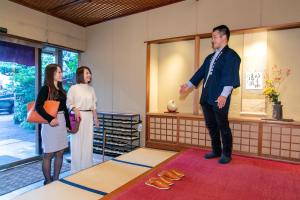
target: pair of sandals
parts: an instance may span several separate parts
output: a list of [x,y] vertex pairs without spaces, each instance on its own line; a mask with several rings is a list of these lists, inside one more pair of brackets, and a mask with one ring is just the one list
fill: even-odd
[[184,178],[184,173],[176,169],[172,169],[170,170],[165,170],[161,172],[158,173],[158,177],[153,177],[146,181],[145,184],[152,187],[162,190],[166,190],[172,188],[170,187],[174,184],[173,180],[174,181],[180,180],[183,176]]

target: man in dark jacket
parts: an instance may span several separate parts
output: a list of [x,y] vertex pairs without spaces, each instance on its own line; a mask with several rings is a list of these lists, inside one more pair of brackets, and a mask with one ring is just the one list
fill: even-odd
[[[203,79],[202,95],[201,93],[200,102],[204,115],[207,128],[208,128],[211,139],[212,147],[212,152],[205,155],[206,159],[221,157],[218,163],[225,164],[231,162],[232,146],[232,134],[229,126],[228,115],[232,90],[240,86],[239,69],[241,60],[238,54],[232,49],[228,47],[228,43],[230,35],[229,28],[225,25],[221,25],[214,28],[212,34],[212,45],[215,52],[207,56],[203,64],[193,76],[188,83],[181,86],[180,90],[180,94],[186,93],[190,88],[197,87]],[[222,138],[223,150],[221,146],[221,137]]]

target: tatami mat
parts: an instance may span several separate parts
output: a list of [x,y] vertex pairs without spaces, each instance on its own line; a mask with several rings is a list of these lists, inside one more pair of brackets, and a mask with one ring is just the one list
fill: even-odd
[[47,200],[59,199],[68,200],[97,200],[99,199],[103,196],[101,195],[71,186],[63,183],[59,181],[56,181],[52,183],[43,187],[33,190],[15,198],[14,200],[42,200],[40,199]]
[[178,152],[161,150],[156,149],[146,148],[140,148],[138,149],[133,151],[126,154],[120,156],[116,158],[118,160],[130,162],[139,164],[151,166],[153,167],[157,165],[171,157],[177,153]]
[[101,191],[108,193],[114,190],[133,179],[149,170],[149,168],[141,167],[112,161],[108,161],[104,163],[93,167],[75,174],[65,178],[65,180],[87,187],[93,189]]

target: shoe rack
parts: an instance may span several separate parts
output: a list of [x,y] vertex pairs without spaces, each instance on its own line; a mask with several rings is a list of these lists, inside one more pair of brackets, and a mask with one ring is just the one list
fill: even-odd
[[115,157],[131,151],[140,146],[140,135],[141,129],[140,131],[139,127],[141,123],[140,115],[138,114],[111,113],[107,112],[99,112],[98,117],[100,124],[99,128],[94,127],[93,152],[97,154],[100,154]]

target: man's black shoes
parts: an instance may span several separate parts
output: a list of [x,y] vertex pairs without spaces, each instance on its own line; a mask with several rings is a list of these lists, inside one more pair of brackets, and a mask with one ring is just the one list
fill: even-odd
[[221,164],[226,164],[230,162],[231,161],[231,157],[226,156],[222,154],[221,156],[221,154],[217,154],[213,152],[212,152],[205,154],[204,158],[207,159],[211,159],[221,157],[218,162]]
[[230,157],[223,155],[222,155],[218,162],[221,164],[227,164],[231,161],[231,157]]
[[212,152],[205,154],[204,158],[207,159],[211,159],[216,158],[221,156],[221,154],[217,154],[213,152]]

